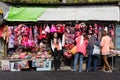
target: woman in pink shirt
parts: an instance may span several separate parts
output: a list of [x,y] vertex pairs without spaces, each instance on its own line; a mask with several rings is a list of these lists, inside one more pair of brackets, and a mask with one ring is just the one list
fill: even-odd
[[76,44],[76,53],[74,59],[73,71],[76,71],[76,67],[78,60],[79,57],[79,72],[83,71],[82,70],[83,58],[86,54],[86,48],[88,44],[88,38],[87,34],[81,35],[80,32],[76,32],[76,40],[75,38]]
[[108,62],[107,57],[109,53],[110,49],[110,45],[111,39],[107,32],[108,31],[103,31],[103,36],[100,44],[101,46],[101,51],[104,63],[103,66],[103,70],[105,73],[106,69],[108,69],[107,72],[112,72],[112,71]]

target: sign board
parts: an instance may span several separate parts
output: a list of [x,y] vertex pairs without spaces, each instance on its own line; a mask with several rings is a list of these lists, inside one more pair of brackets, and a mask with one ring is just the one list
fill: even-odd
[[7,71],[11,70],[10,69],[10,64],[9,60],[2,60],[1,63],[2,70]]
[[20,67],[19,66],[20,62],[10,62],[10,71],[21,71]]
[[44,71],[51,70],[51,66],[52,62],[51,60],[43,60],[45,61],[41,61],[43,62],[39,64],[42,64],[40,66],[36,68],[36,71]]

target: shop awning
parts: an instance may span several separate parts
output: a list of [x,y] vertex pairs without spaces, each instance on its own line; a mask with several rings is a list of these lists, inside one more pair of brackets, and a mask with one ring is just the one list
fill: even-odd
[[84,6],[82,7],[67,7],[51,8],[47,9],[43,15],[39,17],[41,18],[37,19],[40,21],[64,21],[79,20],[85,20],[83,21],[93,20],[108,21],[119,21],[119,14],[120,16],[119,11],[119,7],[117,6],[90,6],[86,7]]
[[120,11],[118,6],[77,6],[73,7],[67,6],[62,7],[63,6],[59,7],[48,7],[50,8],[42,7],[11,7],[8,15],[6,19],[8,21],[87,21],[91,20],[104,21],[120,21],[120,14],[119,10]]
[[8,21],[37,21],[37,20],[44,12],[47,8],[43,7],[11,7],[7,18]]

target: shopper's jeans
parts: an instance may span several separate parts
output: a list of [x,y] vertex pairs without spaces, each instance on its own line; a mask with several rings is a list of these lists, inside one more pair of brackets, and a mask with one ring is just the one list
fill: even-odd
[[89,46],[88,55],[88,56],[87,69],[89,72],[91,64],[92,60],[92,55],[94,46],[93,48],[93,46]]
[[94,56],[93,54],[93,64],[94,66],[93,70],[96,71],[97,69],[98,60],[98,56]]
[[76,52],[74,59],[73,70],[76,71],[76,66],[78,62],[78,58],[79,60],[79,69],[80,73],[82,70],[83,58],[83,54],[79,52],[77,54]]
[[90,71],[90,69],[92,61],[93,61],[94,71],[98,70],[97,69],[98,57],[99,56],[96,56],[92,55],[93,51],[93,47],[92,46],[88,47],[91,48],[89,50],[88,57],[87,70]]

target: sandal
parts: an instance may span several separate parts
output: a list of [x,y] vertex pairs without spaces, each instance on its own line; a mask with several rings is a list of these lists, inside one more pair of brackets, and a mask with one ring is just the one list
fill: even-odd
[[108,70],[107,72],[112,73],[112,70]]
[[108,72],[107,71],[103,69],[102,71],[104,72]]

